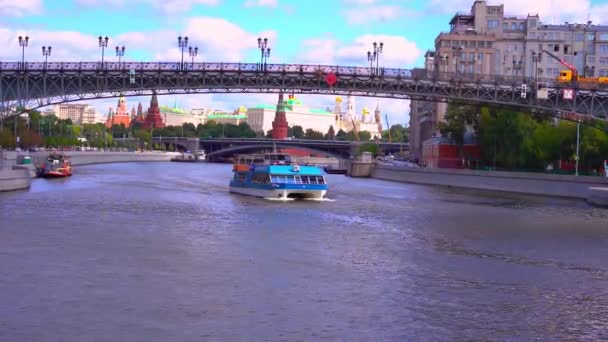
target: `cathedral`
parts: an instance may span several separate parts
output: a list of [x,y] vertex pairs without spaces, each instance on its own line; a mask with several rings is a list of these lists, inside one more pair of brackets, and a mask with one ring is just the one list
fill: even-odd
[[336,98],[335,106],[333,112],[336,117],[335,131],[342,130],[346,132],[350,132],[354,129],[358,132],[366,131],[370,133],[372,139],[381,138],[382,132],[382,126],[380,109],[378,103],[374,113],[374,117],[371,116],[370,110],[366,107],[363,108],[360,118],[356,113],[354,97],[348,95],[347,99],[346,110],[343,110],[343,101],[341,97]]

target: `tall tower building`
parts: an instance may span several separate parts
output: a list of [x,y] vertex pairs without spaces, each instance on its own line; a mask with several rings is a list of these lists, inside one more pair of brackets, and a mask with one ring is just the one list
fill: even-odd
[[151,99],[150,104],[147,115],[146,115],[144,124],[144,128],[148,129],[153,128],[163,128],[164,124],[161,115],[156,92],[154,92]]
[[335,114],[342,118],[343,114],[343,110],[342,101],[343,103],[342,97],[337,96],[335,100],[335,106],[333,112]]
[[112,122],[108,126],[108,122],[106,122],[106,126],[110,127],[113,125],[123,125],[129,128],[131,120],[129,112],[126,106],[126,101],[124,97],[120,95],[118,103],[117,109],[112,118]]
[[354,97],[353,97],[349,95],[347,98],[347,102],[346,119],[350,121],[350,120],[354,120],[356,119],[355,102]]
[[277,107],[274,120],[272,124],[272,139],[286,139],[288,134],[288,123],[286,119],[286,115],[285,106],[283,99],[283,93],[281,92],[278,100]]
[[377,102],[377,105],[374,114],[374,118],[375,122],[378,127],[378,131],[381,135],[382,131],[382,127],[381,114],[379,107],[379,102]]

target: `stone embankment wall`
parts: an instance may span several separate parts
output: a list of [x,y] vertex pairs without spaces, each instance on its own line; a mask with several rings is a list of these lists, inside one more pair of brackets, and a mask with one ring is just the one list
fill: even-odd
[[[449,169],[435,169],[415,168],[376,164],[372,172],[372,177],[385,180],[431,185],[435,185],[476,189],[508,192],[525,194],[560,197],[573,198],[588,200],[600,196],[594,189],[601,188],[608,188],[608,178],[596,177],[527,173],[501,172]],[[602,193],[608,194],[608,190]]]
[[[178,153],[154,152],[90,152],[71,151],[63,153],[71,157],[72,166],[105,163],[128,162],[145,162],[168,161]],[[13,170],[17,156],[17,152],[4,152],[3,157],[0,157],[0,191],[11,191],[15,190],[28,189],[31,183],[30,175],[28,170]],[[31,152],[29,154],[37,167],[46,160],[50,152]]]

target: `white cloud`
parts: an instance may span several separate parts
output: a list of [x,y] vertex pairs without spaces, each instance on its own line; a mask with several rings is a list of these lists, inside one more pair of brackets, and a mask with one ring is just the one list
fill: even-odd
[[278,0],[247,0],[245,3],[245,7],[265,7],[263,6],[270,7],[276,7],[278,4]]
[[90,7],[103,6],[123,7],[127,6],[131,6],[135,3],[151,6],[153,8],[166,14],[173,14],[187,12],[195,5],[202,5],[211,6],[220,4],[220,0],[74,0],[77,5]]
[[[604,24],[608,23],[608,5],[604,4],[600,5],[592,5],[589,0],[537,0],[533,1],[525,0],[505,0],[501,1],[490,1],[489,5],[496,5],[504,3],[504,8],[505,14],[510,15],[525,16],[529,14],[539,14],[542,22],[547,23],[561,24],[566,21],[579,23],[586,22],[588,17],[596,24],[600,23]],[[446,6],[444,0],[431,0],[429,4],[429,10],[434,13],[449,14],[453,14],[459,11],[469,12],[473,3],[471,0],[450,0],[450,6]]]
[[371,50],[373,42],[383,42],[384,45],[382,54],[380,56],[379,65],[386,67],[411,67],[421,53],[416,44],[401,36],[379,35],[365,35],[357,38],[353,41],[348,43],[344,43],[332,38],[316,38],[307,40],[303,42],[303,53],[299,55],[303,63],[317,63],[324,60],[324,64],[363,65],[367,65],[367,51]]
[[17,1],[11,0],[0,0],[0,16],[22,17],[22,16],[30,14],[39,14],[43,8],[42,0],[21,0]]
[[352,25],[371,24],[378,22],[385,22],[400,19],[405,19],[413,17],[416,13],[413,11],[400,6],[394,5],[379,5],[377,6],[368,6],[349,9],[345,10],[344,13],[347,23]]

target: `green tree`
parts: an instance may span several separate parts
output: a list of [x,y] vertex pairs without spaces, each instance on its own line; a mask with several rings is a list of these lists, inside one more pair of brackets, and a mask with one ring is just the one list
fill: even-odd
[[316,131],[312,129],[307,129],[305,132],[304,138],[307,139],[323,139],[323,133]]
[[365,143],[357,147],[357,154],[360,155],[364,152],[370,152],[375,158],[379,153],[379,149],[377,144],[375,143]]
[[335,132],[333,125],[330,125],[329,129],[326,135],[325,136],[326,139],[330,140],[334,140],[336,135]]
[[296,139],[302,139],[305,137],[305,133],[302,127],[298,125],[292,126],[290,136]]
[[360,132],[359,133],[359,137],[360,141],[364,141],[363,142],[371,140],[371,133],[367,131],[362,131]]

